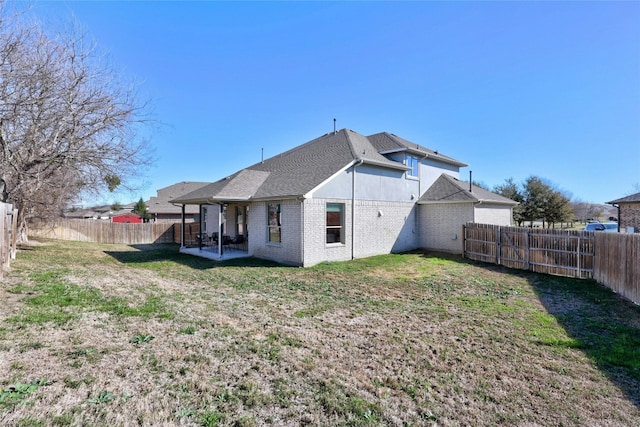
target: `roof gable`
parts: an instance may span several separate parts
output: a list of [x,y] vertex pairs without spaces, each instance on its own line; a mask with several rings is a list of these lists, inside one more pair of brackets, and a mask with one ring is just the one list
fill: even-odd
[[469,166],[464,163],[435,151],[397,136],[394,134],[385,132],[381,132],[368,137],[374,147],[381,153],[407,152],[409,154],[413,154],[422,157],[429,158],[457,166],[462,167]]
[[516,205],[519,204],[512,200],[474,185],[471,186],[471,191],[469,191],[469,186],[468,182],[461,181],[447,174],[442,173],[417,202],[420,204],[439,203],[474,203],[483,202],[499,204]]

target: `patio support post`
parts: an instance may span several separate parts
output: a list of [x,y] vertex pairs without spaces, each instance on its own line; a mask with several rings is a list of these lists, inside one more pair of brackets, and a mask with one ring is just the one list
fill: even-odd
[[202,250],[203,244],[203,206],[201,203],[199,206],[199,224],[198,245],[200,250]]
[[181,228],[180,243],[180,247],[184,249],[185,235],[185,206],[183,203],[181,206]]
[[223,228],[222,230],[223,224],[222,218],[224,211],[224,206],[222,202],[218,205],[220,206],[218,218],[218,254],[221,259],[223,251],[222,249],[223,247]]

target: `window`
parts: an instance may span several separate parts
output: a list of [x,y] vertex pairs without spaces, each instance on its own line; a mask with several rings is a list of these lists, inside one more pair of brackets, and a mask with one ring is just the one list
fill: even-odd
[[277,243],[281,243],[281,204],[273,204],[269,203],[267,206],[268,214],[268,242]]
[[344,243],[344,204],[336,203],[327,203],[326,208],[326,243]]
[[407,176],[418,177],[419,163],[419,159],[415,156],[407,155],[406,158],[406,166],[410,167],[412,169],[408,171],[407,172]]
[[236,209],[236,235],[243,235],[245,234],[244,225],[245,227],[244,213],[244,209],[246,209],[242,206],[237,206]]

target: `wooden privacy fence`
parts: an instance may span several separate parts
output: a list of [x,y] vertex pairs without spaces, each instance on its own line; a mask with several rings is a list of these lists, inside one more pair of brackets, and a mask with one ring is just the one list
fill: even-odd
[[640,305],[640,235],[615,233],[575,231],[513,227],[468,223],[463,228],[463,256],[467,258],[535,272],[587,279],[591,278],[619,293],[635,303]]
[[112,244],[136,244],[169,243],[174,242],[173,223],[144,223],[140,224],[128,223],[117,223],[95,220],[81,220],[62,219],[51,222],[30,223],[29,236],[38,237]]
[[2,279],[5,271],[9,270],[11,259],[15,259],[16,253],[16,239],[17,211],[11,204],[0,202],[0,279]]
[[[196,222],[190,223],[185,223],[185,239],[184,246],[194,246],[198,245],[198,236],[200,232],[200,224]],[[175,223],[173,228],[174,238],[174,243],[181,243],[181,237],[182,223]]]
[[464,226],[463,234],[464,238],[463,249],[463,254],[466,258],[499,264],[507,267],[528,270],[536,272],[583,278],[593,278],[594,250],[594,232],[588,232],[499,226],[483,224],[470,223]]
[[594,259],[594,279],[637,304],[640,304],[640,234],[620,234],[597,232],[596,237],[596,255]]

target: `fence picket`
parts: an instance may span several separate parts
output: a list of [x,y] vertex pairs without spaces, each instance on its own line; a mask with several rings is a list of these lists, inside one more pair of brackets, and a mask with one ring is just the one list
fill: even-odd
[[169,243],[174,242],[173,223],[149,223],[137,224],[115,223],[92,220],[79,220],[61,219],[51,222],[30,224],[29,235],[35,237],[52,238],[64,240],[71,240],[113,244],[136,244]]
[[[640,305],[640,234],[592,232],[543,229],[534,231],[530,228],[495,226],[485,224],[467,223],[463,229],[463,254],[465,258],[486,262],[491,262],[513,268],[518,268],[542,273],[587,279],[592,278],[635,303]],[[504,245],[497,243],[502,233],[507,233],[510,245]],[[524,262],[518,261],[520,255],[518,251],[525,251]],[[490,229],[497,230],[497,236],[486,231]],[[498,248],[503,254],[493,254],[494,248]]]

